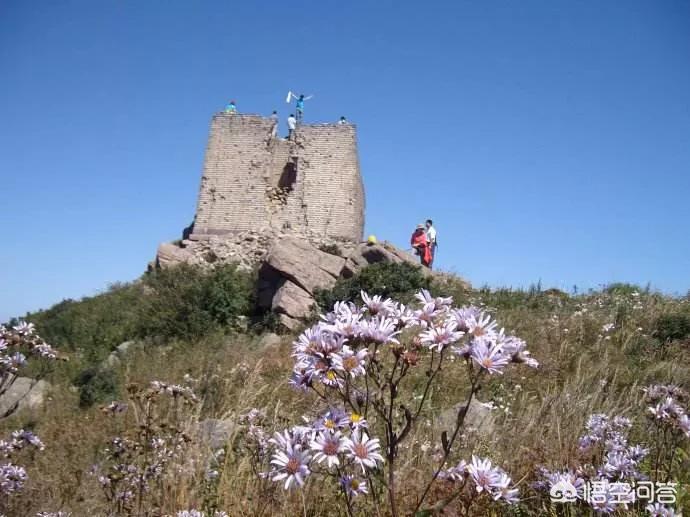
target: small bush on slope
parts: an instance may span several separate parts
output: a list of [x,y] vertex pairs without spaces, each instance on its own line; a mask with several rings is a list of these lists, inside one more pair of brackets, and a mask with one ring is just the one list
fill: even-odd
[[254,306],[253,295],[253,276],[237,270],[235,265],[221,265],[209,273],[190,265],[181,265],[176,267],[153,272],[144,278],[144,286],[146,293],[143,300],[139,326],[139,336],[146,337],[177,338],[187,339],[202,336],[221,326],[228,326],[236,323],[238,317],[250,314]]
[[690,314],[681,313],[661,315],[656,321],[654,333],[657,338],[663,342],[675,340],[682,340],[690,337]]
[[329,310],[336,301],[353,301],[358,300],[361,291],[379,294],[385,297],[394,297],[404,302],[410,300],[415,293],[421,289],[428,289],[432,281],[422,273],[421,268],[407,263],[378,263],[363,268],[359,273],[348,279],[339,279],[331,290],[317,290],[316,297],[318,305],[324,310]]
[[239,316],[250,315],[253,310],[254,275],[236,270],[235,265],[222,265],[211,271],[185,265],[147,274],[142,281],[129,284],[115,284],[99,295],[78,300],[65,300],[49,309],[28,315],[27,320],[33,322],[48,341],[66,351],[81,351],[86,364],[96,364],[121,342],[135,338],[195,338],[234,324]]

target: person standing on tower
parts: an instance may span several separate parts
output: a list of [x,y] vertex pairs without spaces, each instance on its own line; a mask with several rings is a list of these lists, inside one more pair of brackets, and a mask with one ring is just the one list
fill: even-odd
[[269,118],[272,122],[271,134],[271,138],[275,139],[277,135],[278,125],[279,119],[278,114],[276,110],[274,110],[270,116],[269,117]]
[[302,121],[304,113],[304,102],[309,99],[313,98],[313,95],[306,96],[304,94],[296,95],[289,90],[286,101],[289,103],[293,98],[296,99],[296,115],[297,113],[296,119],[299,124]]
[[234,100],[232,100],[226,105],[225,109],[225,113],[228,114],[233,114],[237,112],[236,104]]
[[296,127],[297,121],[294,115],[295,114],[289,114],[291,115],[287,118],[288,132],[288,139],[292,139],[293,135],[294,132]]

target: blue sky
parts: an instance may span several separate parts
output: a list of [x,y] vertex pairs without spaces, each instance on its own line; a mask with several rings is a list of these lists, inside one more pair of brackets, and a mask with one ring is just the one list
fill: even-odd
[[438,222],[440,267],[457,272],[477,285],[525,286],[540,280],[544,286],[588,288],[613,281],[648,282],[665,292],[686,293],[690,285],[690,1],[541,1],[431,2],[385,1],[195,2],[176,0],[5,1],[0,4],[0,171],[2,191],[3,252],[0,256],[0,320],[71,297],[94,294],[111,282],[131,280],[141,275],[160,242],[176,239],[193,217],[210,117],[233,97],[241,111],[267,114],[276,108],[284,118],[290,111],[283,98],[289,89],[316,94],[307,107],[307,120],[330,121],[344,115],[358,124],[361,162],[367,196],[367,231],[405,247],[413,225],[429,216]]

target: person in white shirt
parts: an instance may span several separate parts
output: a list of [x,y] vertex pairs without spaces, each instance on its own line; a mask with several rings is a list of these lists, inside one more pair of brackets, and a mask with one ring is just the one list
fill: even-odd
[[430,248],[431,254],[431,260],[429,264],[429,268],[431,269],[433,265],[435,259],[437,244],[437,231],[433,226],[433,222],[431,219],[427,219],[425,224],[426,228],[427,241]]
[[341,116],[337,124],[340,125],[344,125],[349,124],[344,116]]
[[291,139],[295,130],[297,121],[294,115],[295,114],[290,114],[290,115],[287,119],[287,123],[289,132],[288,135],[288,139]]

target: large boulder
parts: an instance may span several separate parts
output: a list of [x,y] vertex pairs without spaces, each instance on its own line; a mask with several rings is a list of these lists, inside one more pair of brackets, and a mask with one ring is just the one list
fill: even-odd
[[103,362],[102,365],[105,368],[114,368],[119,367],[122,361],[125,357],[132,349],[136,343],[133,341],[125,341],[116,347]]
[[[419,258],[412,254],[398,248],[385,241],[380,243],[361,243],[350,253],[341,271],[341,276],[345,278],[349,278],[355,275],[363,268],[369,265],[377,263],[401,263],[405,262],[413,265],[420,266]],[[428,268],[421,267],[421,271],[426,275],[432,274]]]
[[275,243],[270,250],[266,259],[266,264],[286,278],[310,294],[314,293],[317,288],[328,288],[333,286],[343,267],[345,260],[341,257],[324,252],[309,243],[306,239],[290,236],[286,236]]
[[156,258],[156,266],[159,268],[166,268],[183,263],[192,262],[194,257],[188,250],[172,243],[161,243],[158,248]]
[[261,336],[257,344],[257,348],[264,349],[274,347],[280,345],[282,342],[282,338],[277,334],[269,332]]
[[[489,435],[494,431],[496,423],[496,412],[490,408],[488,404],[483,403],[474,398],[470,402],[463,424],[463,430],[471,430],[483,435]],[[436,419],[436,427],[442,430],[452,432],[456,424],[457,415],[460,408],[466,405],[461,403],[440,413]]]
[[197,436],[199,444],[207,447],[212,450],[216,450],[225,446],[235,430],[235,422],[230,419],[206,419],[198,422]]
[[43,380],[37,380],[25,377],[17,377],[8,389],[0,398],[0,416],[12,414],[13,412],[25,409],[34,409],[42,405],[47,393],[51,387],[49,383]]
[[278,314],[284,314],[294,319],[304,318],[308,316],[314,303],[313,296],[296,284],[289,280],[285,280],[275,293],[272,302],[272,310]]

